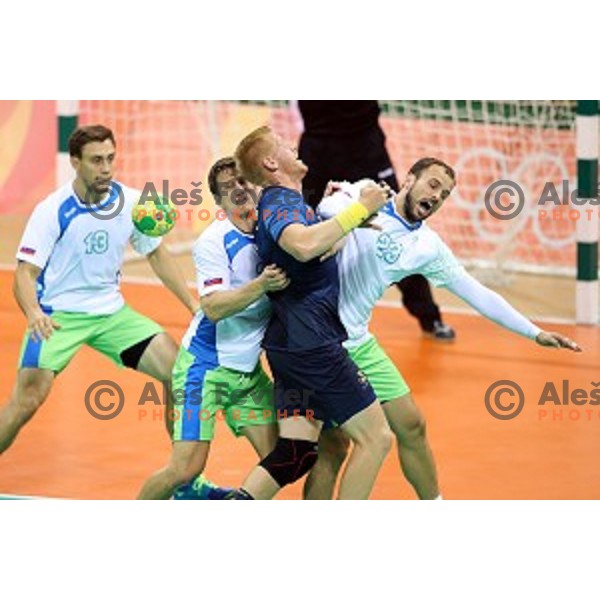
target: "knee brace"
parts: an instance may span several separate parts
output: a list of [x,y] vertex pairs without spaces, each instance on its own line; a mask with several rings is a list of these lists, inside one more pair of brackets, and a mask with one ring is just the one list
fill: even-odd
[[272,478],[277,482],[281,488],[296,481],[311,470],[317,460],[318,450],[318,443],[309,441],[284,438],[278,438],[276,445],[272,452],[259,463],[261,467],[268,471]]

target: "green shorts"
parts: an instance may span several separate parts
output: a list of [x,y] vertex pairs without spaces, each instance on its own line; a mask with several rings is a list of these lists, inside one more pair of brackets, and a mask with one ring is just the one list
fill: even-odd
[[410,393],[408,385],[395,365],[374,337],[358,346],[348,350],[350,357],[364,374],[373,388],[379,401],[385,403]]
[[57,311],[52,313],[51,318],[62,327],[54,331],[48,340],[33,341],[27,331],[22,342],[18,368],[34,368],[47,369],[60,373],[69,363],[77,351],[84,345],[92,347],[112,360],[120,367],[124,367],[121,357],[121,353],[134,345],[164,331],[158,324],[127,306],[110,315],[98,315]]
[[172,441],[211,441],[214,436],[215,420],[220,419],[225,421],[235,436],[240,436],[244,427],[276,423],[276,417],[273,396],[273,384],[259,363],[252,373],[245,373],[220,366],[211,357],[199,358],[181,346],[173,369],[172,384],[174,407],[172,415],[173,422]]

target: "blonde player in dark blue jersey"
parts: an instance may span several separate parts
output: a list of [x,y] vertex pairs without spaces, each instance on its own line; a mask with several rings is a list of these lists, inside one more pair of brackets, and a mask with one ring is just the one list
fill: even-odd
[[335,258],[319,262],[319,257],[337,241],[364,222],[385,203],[388,191],[376,185],[368,186],[362,191],[358,200],[330,221],[321,223],[302,198],[302,180],[308,169],[297,157],[296,151],[266,126],[249,134],[237,147],[236,156],[242,176],[263,189],[259,203],[256,237],[259,253],[264,264],[274,263],[286,271],[292,283],[284,290],[271,294],[273,313],[263,344],[274,376],[276,408],[285,414],[279,421],[280,433],[275,449],[254,469],[243,484],[238,497],[263,499],[273,497],[280,488],[297,480],[309,471],[317,458],[317,442],[324,419],[336,422],[355,443],[341,482],[339,498],[360,499],[368,497],[380,467],[391,446],[391,433],[373,390],[340,344],[347,336],[338,314],[339,280]]

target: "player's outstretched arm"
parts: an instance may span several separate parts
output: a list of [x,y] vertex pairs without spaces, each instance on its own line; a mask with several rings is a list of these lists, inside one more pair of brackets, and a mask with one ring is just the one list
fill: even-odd
[[536,341],[540,345],[549,347],[564,348],[579,352],[581,348],[574,342],[561,334],[543,331],[513,307],[500,295],[486,287],[469,274],[465,274],[456,280],[446,285],[448,290],[465,301],[481,314],[505,328]]
[[155,273],[164,284],[184,305],[192,314],[196,313],[200,306],[199,302],[192,294],[188,288],[182,273],[177,264],[168,250],[165,245],[161,243],[155,250],[146,255],[150,265]]
[[258,277],[244,285],[232,290],[215,291],[201,298],[201,308],[210,321],[217,322],[240,312],[267,293],[281,290],[287,287],[290,282],[285,272],[275,265],[268,265]]
[[365,186],[361,191],[358,201],[353,203],[329,220],[312,226],[306,226],[298,223],[294,223],[286,227],[279,238],[278,243],[288,253],[301,262],[307,262],[325,253],[340,239],[367,220],[369,216],[377,212],[387,202],[389,188],[373,184]]
[[13,288],[14,296],[18,304],[28,321],[28,328],[31,333],[31,337],[34,341],[38,341],[50,338],[54,330],[60,329],[60,326],[49,316],[42,311],[37,298],[37,280],[42,270],[40,267],[24,261],[19,261],[16,270]]

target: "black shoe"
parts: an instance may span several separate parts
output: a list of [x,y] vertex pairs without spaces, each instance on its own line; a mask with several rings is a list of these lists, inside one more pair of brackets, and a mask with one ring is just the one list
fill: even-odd
[[433,324],[433,328],[429,330],[427,329],[423,329],[424,336],[428,337],[437,341],[441,341],[446,342],[454,341],[456,337],[455,331],[449,326],[445,324],[440,321],[435,321]]

